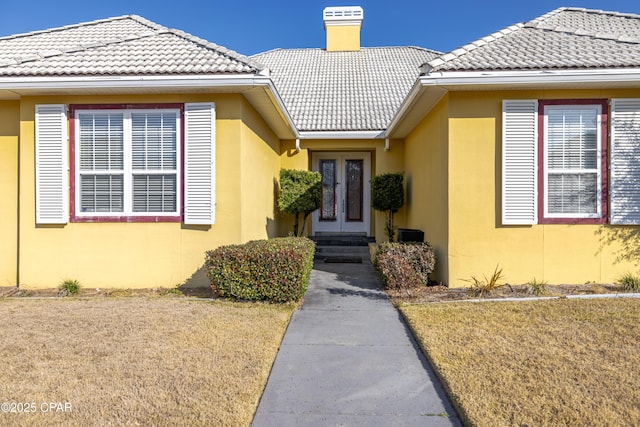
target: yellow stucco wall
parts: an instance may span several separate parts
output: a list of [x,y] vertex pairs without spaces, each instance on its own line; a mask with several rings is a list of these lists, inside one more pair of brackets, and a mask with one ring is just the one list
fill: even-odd
[[356,51],[360,50],[360,35],[361,25],[326,25],[326,50],[330,52],[333,51]]
[[0,286],[15,286],[17,278],[17,260],[18,236],[17,232],[18,204],[18,162],[19,106],[18,101],[0,101],[0,194],[2,198],[0,205]]
[[278,139],[251,105],[247,101],[242,101],[242,116],[240,164],[241,184],[240,192],[241,200],[241,242],[259,238],[275,237],[278,232],[275,215],[277,210],[276,190],[278,183],[280,164],[280,143]]
[[407,192],[406,207],[406,227],[423,230],[425,234],[425,241],[429,242],[434,248],[436,257],[436,267],[431,276],[434,280],[448,282],[448,247],[449,243],[448,230],[448,212],[449,208],[448,185],[448,129],[447,125],[449,109],[448,99],[446,96],[411,133],[406,139],[404,161],[406,172],[405,176]]
[[552,99],[640,97],[639,90],[622,90],[562,91],[540,90],[534,91],[491,92],[458,92],[449,94],[448,146],[449,252],[449,286],[469,286],[463,280],[475,276],[490,275],[498,264],[502,267],[506,282],[517,284],[533,280],[547,280],[550,284],[595,282],[610,283],[627,271],[638,273],[640,238],[640,227],[614,227],[607,225],[561,225],[501,226],[501,111],[503,99]]
[[[173,287],[190,278],[202,265],[205,251],[220,245],[267,237],[266,220],[273,217],[273,196],[242,195],[243,190],[256,187],[256,183],[273,182],[279,152],[275,138],[240,95],[203,94],[183,95],[72,97],[59,96],[22,98],[20,105],[20,134],[21,228],[20,263],[21,285],[26,288],[55,287],[62,279],[71,278],[79,280],[83,286],[104,288]],[[55,103],[74,104],[203,102],[212,101],[216,103],[216,223],[212,226],[188,226],[181,223],[70,223],[63,226],[35,226],[34,144],[34,112],[36,104]],[[251,166],[255,159],[245,159],[245,145],[259,154],[268,166],[257,168]],[[268,149],[261,147],[261,139],[266,137]]]

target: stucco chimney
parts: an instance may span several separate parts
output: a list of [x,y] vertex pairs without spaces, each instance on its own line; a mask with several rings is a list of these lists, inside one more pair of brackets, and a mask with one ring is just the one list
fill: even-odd
[[326,37],[326,50],[334,52],[337,51],[360,51],[360,33],[363,17],[363,9],[358,6],[342,6],[340,7],[326,7],[323,12]]

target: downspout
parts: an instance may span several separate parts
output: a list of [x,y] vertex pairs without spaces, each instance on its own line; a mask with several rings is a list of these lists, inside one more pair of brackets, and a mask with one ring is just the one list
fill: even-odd
[[21,136],[21,130],[18,135],[17,148],[17,189],[16,202],[17,206],[16,231],[16,288],[20,288],[21,252],[21,206],[20,202],[21,188],[21,142],[20,144]]
[[300,143],[300,138],[298,138],[300,137],[296,138],[296,152],[298,152],[298,154],[301,150]]
[[387,152],[390,150],[390,141],[388,136],[387,138],[386,136],[385,141],[384,151]]

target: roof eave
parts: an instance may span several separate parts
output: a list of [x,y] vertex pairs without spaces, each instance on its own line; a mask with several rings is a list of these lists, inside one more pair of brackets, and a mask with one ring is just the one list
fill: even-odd
[[419,78],[414,84],[412,88],[403,101],[400,107],[392,119],[384,134],[384,138],[405,138],[411,131],[431,110],[446,95],[447,90],[436,85],[430,84]]
[[494,71],[472,71],[432,72],[428,75],[420,76],[403,102],[400,108],[388,126],[385,136],[393,138],[405,138],[411,131],[449,91],[496,90],[552,89],[557,88],[590,89],[640,87],[640,68],[621,68],[619,69],[581,69],[571,70],[565,69]]
[[0,99],[18,99],[23,96],[48,95],[114,94],[147,93],[185,93],[192,92],[201,93],[207,91],[233,93],[241,93],[266,121],[277,136],[282,139],[290,139],[299,137],[293,121],[271,79],[267,76],[258,74],[230,75],[215,75],[109,76],[0,77]]
[[365,130],[360,130],[358,131],[299,131],[299,138],[308,140],[313,139],[321,139],[325,140],[330,139],[353,140],[359,140],[384,139],[384,130],[373,130],[369,131]]
[[436,86],[445,88],[449,90],[480,90],[507,86],[511,89],[524,89],[534,87],[546,88],[570,85],[574,87],[599,87],[603,84],[618,85],[640,84],[640,68],[595,68],[593,69],[553,69],[531,70],[463,71],[431,71],[428,75],[420,76],[419,81],[421,86]]

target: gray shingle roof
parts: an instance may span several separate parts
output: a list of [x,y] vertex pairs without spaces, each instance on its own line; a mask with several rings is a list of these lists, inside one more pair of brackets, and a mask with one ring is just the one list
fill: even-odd
[[323,49],[279,49],[255,55],[251,57],[269,68],[274,82],[298,129],[302,131],[365,131],[385,129],[419,75],[419,66],[436,57],[441,53],[417,47],[381,47],[377,48],[366,48],[353,52],[328,52]]
[[129,15],[63,27],[0,38],[0,76],[37,76],[92,75],[189,74],[258,73],[263,67],[247,57],[184,32],[164,27],[135,15]]
[[574,69],[640,67],[640,15],[573,8],[560,8],[527,23],[514,25],[449,53],[428,63],[427,68],[431,71],[535,70],[542,69]]

